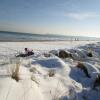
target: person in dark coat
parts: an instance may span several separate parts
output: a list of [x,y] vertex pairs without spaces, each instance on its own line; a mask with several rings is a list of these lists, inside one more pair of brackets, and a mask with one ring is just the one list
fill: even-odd
[[25,53],[22,53],[16,56],[17,57],[28,57],[26,56],[34,55],[34,54],[33,50],[29,50],[28,48],[23,49],[25,50]]
[[33,50],[29,50],[28,48],[23,49],[25,50],[25,54],[28,56],[33,55],[34,54]]

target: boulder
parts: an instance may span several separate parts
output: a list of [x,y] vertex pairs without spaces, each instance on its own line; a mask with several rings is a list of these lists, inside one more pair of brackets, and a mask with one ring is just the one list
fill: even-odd
[[82,63],[80,62],[79,61],[76,67],[82,70],[86,76],[86,77],[90,78],[90,75],[89,75],[87,67]]
[[98,86],[100,86],[100,75],[98,75],[95,80],[93,86],[94,88]]
[[93,57],[92,53],[90,52],[88,53],[87,54],[88,57]]
[[63,50],[60,50],[59,53],[58,57],[59,55],[59,57],[64,59],[65,58],[72,57],[71,53],[67,52]]

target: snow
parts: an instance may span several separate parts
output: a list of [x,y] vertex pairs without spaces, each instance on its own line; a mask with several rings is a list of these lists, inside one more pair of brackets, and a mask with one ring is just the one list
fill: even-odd
[[[47,41],[43,42],[1,42],[0,45],[0,100],[99,100],[100,96],[100,86],[99,86],[94,89],[93,87],[94,81],[96,78],[99,73],[100,75],[100,42],[94,41],[60,41],[50,42]],[[25,47],[32,49],[36,55],[25,58],[16,58],[15,55],[23,51]],[[72,58],[70,58],[62,59],[54,55],[55,54],[57,53],[62,49],[72,54]],[[86,68],[91,78],[86,77],[84,73],[81,69],[80,69],[75,66],[79,63],[77,62],[82,62]],[[18,75],[19,77],[19,81],[17,81],[11,77],[12,71],[14,71],[16,68],[18,62],[20,62]],[[88,52],[92,52],[93,56],[88,58],[87,54]],[[51,55],[45,58],[44,53],[49,54]]]

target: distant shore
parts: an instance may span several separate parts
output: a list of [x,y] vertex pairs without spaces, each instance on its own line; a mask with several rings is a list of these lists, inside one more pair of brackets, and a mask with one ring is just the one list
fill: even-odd
[[78,42],[79,41],[97,41],[99,40],[0,40],[0,42],[54,42],[52,41],[56,42],[60,42],[58,41],[65,42],[69,42],[70,41],[70,42],[74,41]]

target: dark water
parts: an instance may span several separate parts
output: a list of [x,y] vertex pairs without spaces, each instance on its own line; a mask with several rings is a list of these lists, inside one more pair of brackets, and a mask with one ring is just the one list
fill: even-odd
[[50,35],[44,34],[46,35],[37,34],[23,33],[12,32],[8,32],[0,31],[0,41],[6,41],[4,42],[8,41],[6,42],[13,41],[11,42],[16,41],[14,42],[21,41],[52,41],[63,40],[61,41],[67,40],[65,41],[70,40],[77,40],[75,41],[82,40],[96,40],[96,38],[83,37],[75,36],[68,36],[56,35],[52,35],[48,34]]

